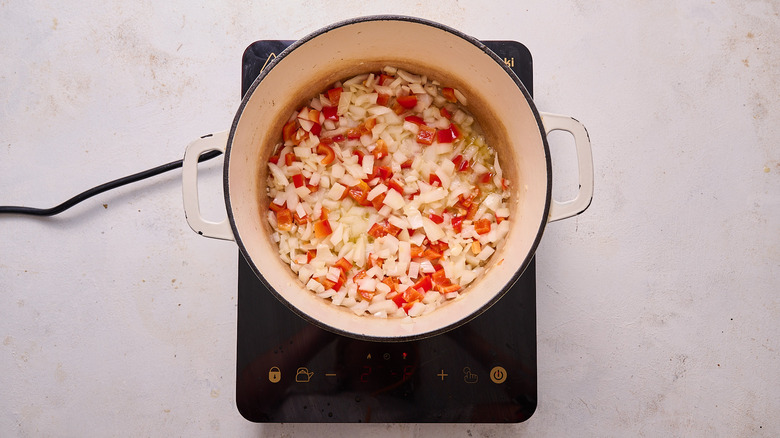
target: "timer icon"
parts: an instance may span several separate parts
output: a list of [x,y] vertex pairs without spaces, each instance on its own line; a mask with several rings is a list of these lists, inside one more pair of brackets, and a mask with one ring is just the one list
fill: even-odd
[[496,366],[491,369],[490,373],[490,377],[493,382],[497,384],[501,384],[506,380],[507,374],[506,370],[500,366]]

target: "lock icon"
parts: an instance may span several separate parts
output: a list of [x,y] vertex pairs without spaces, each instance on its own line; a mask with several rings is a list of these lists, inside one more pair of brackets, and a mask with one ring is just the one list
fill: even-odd
[[281,377],[281,372],[279,368],[275,366],[271,368],[270,368],[268,376],[269,381],[272,383],[277,383],[280,381]]

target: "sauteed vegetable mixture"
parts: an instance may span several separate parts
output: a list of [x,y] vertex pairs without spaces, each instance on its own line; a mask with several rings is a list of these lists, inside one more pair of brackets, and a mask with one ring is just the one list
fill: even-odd
[[432,311],[446,301],[455,299],[479,276],[501,240],[509,230],[509,181],[503,177],[496,151],[488,145],[474,117],[467,110],[469,101],[461,92],[423,76],[389,66],[379,72],[362,74],[337,83],[311,100],[309,104],[292,113],[281,131],[281,138],[268,164],[268,195],[271,201],[268,217],[280,255],[312,293],[337,305],[350,308],[355,314],[379,317],[416,317]]

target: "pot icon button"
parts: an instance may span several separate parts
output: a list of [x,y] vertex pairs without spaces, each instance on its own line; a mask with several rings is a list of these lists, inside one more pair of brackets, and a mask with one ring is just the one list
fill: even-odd
[[278,383],[281,379],[281,372],[279,368],[275,366],[269,370],[268,378],[271,383]]
[[295,381],[301,383],[308,383],[313,375],[314,375],[314,371],[309,371],[308,368],[304,367],[299,367],[296,373]]
[[496,366],[491,369],[490,376],[491,379],[494,383],[499,384],[503,383],[507,377],[507,372],[502,366]]

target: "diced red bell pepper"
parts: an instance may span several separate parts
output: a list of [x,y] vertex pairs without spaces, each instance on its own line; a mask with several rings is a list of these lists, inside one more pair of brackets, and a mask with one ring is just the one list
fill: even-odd
[[451,123],[448,129],[453,139],[457,139],[461,137],[461,133],[459,129],[458,130],[457,125]]
[[458,291],[461,287],[459,285],[455,284],[440,285],[436,284],[436,290],[441,293],[444,294]]
[[400,96],[396,98],[396,102],[404,108],[409,109],[414,108],[418,101],[417,96],[412,94],[413,95],[405,96]]
[[390,95],[382,93],[378,93],[377,100],[377,105],[385,106],[389,103],[390,97]]
[[377,176],[384,180],[391,178],[392,178],[393,174],[392,169],[388,166],[378,166],[377,169]]
[[405,117],[405,121],[413,123],[419,125],[425,125],[427,126],[423,119],[421,117],[413,115],[412,115]]
[[367,301],[371,301],[376,293],[375,291],[367,291],[359,289],[358,290],[358,294]]
[[452,160],[452,161],[456,168],[461,164],[463,160],[463,156],[461,155],[456,155]]
[[434,215],[433,213],[429,215],[429,219],[434,222],[434,223],[439,224],[443,223],[444,221],[443,217],[441,215],[435,214]]
[[455,124],[451,124],[448,128],[437,131],[437,139],[439,143],[452,143],[453,141],[461,136],[461,134],[459,130]]
[[292,227],[293,219],[291,210],[285,208],[276,212],[277,228],[281,231],[290,231]]
[[454,139],[450,130],[448,129],[437,130],[437,141],[440,143],[452,143]]
[[359,128],[349,128],[346,133],[346,137],[349,139],[359,139],[361,135],[360,130]]
[[291,120],[285,124],[282,130],[283,138],[285,142],[293,140],[294,135],[298,128],[297,120]]
[[353,276],[352,281],[354,282],[356,281],[364,278],[367,277],[367,273],[365,269],[359,271]]
[[459,199],[458,203],[463,206],[467,208],[471,206],[474,200],[480,195],[480,191],[478,187],[474,187],[471,193],[467,195],[463,194],[459,195]]
[[442,185],[442,183],[437,174],[431,173],[429,176],[429,184],[434,186],[438,185],[440,188]]
[[348,189],[349,195],[351,197],[360,205],[365,206],[372,205],[370,201],[367,201],[367,196],[370,190],[368,184],[364,181],[360,180],[360,182],[354,186],[353,186]]
[[373,151],[373,154],[376,160],[380,160],[388,155],[388,147],[385,141],[381,139],[376,141],[376,145]]
[[334,263],[334,266],[340,269],[345,273],[349,271],[352,267],[353,266],[351,262],[342,257],[338,261]]
[[326,120],[338,121],[339,117],[337,113],[338,107],[336,106],[325,106],[322,110],[322,114],[323,114]]
[[452,118],[452,115],[445,107],[441,107],[440,110],[440,115],[445,118],[450,119]]
[[387,231],[383,225],[379,223],[375,223],[369,230],[367,234],[375,238],[383,237],[387,235]]
[[358,156],[358,164],[361,165],[362,165],[363,158],[365,155],[365,154],[361,149],[357,149],[353,151],[353,154]]
[[290,153],[292,152],[285,154],[285,165],[290,166],[294,162],[296,157],[295,157],[294,153]]
[[430,248],[437,252],[442,253],[447,249],[449,248],[448,242],[441,240],[438,241],[429,243]]
[[445,270],[444,269],[440,269],[435,271],[432,275],[432,279],[434,283],[439,284],[448,284],[450,283],[449,279],[447,279]]
[[403,195],[403,188],[401,184],[395,179],[390,179],[387,184],[389,188],[397,191],[398,193]]
[[368,264],[372,267],[376,267],[381,268],[383,265],[384,259],[383,259],[376,254],[369,254],[367,258]]
[[392,297],[392,301],[400,308],[402,308],[405,303],[406,305],[406,301],[404,297],[404,294],[400,293]]
[[332,137],[333,141],[337,143],[345,141],[345,138],[343,134],[339,134]]
[[325,144],[321,143],[317,146],[316,152],[320,155],[324,155],[324,157],[321,161],[322,165],[327,165],[333,162],[335,158],[335,153],[333,149],[329,146]]
[[477,220],[474,224],[474,227],[476,232],[481,235],[485,234],[489,232],[491,228],[491,221],[488,219],[485,218]]
[[273,202],[272,201],[269,205],[269,209],[272,211],[277,212],[283,210],[281,209],[286,209],[286,202],[281,205],[279,205]]
[[379,78],[378,80],[378,84],[383,86],[387,86],[395,80],[395,77],[382,73]]
[[417,143],[428,145],[432,144],[436,135],[436,129],[434,128],[422,125],[419,130],[416,139]]
[[467,211],[465,217],[467,219],[474,219],[475,216],[478,209],[478,204],[472,202],[467,209]]
[[455,94],[454,89],[450,87],[446,87],[442,88],[442,94],[445,98],[447,100],[450,102],[455,103],[457,102],[457,98]]
[[308,216],[306,215],[302,216],[299,216],[297,212],[293,213],[294,222],[298,225],[304,225],[309,222],[308,221]]
[[274,155],[269,158],[269,162],[273,163],[274,164],[278,164],[279,158],[280,158],[279,155]]
[[301,174],[296,174],[292,176],[292,180],[295,187],[297,188],[302,187],[305,183],[305,179],[303,175]]
[[392,224],[388,223],[384,226],[388,234],[393,236],[396,237],[399,235],[402,230],[402,229]]
[[[411,303],[422,300],[424,297],[424,293],[432,288],[432,283],[429,275],[426,275],[412,287],[407,289],[404,293],[404,297],[407,303]],[[421,287],[416,285],[422,283]]]
[[462,227],[463,217],[461,216],[453,216],[451,220],[451,222],[453,229],[456,233],[461,233],[462,231]]
[[422,256],[424,252],[425,248],[423,246],[419,246],[415,244],[411,244],[411,258],[417,258]]
[[383,202],[386,196],[386,193],[381,193],[375,197],[370,201],[373,206],[376,210],[380,210],[383,206]]
[[310,263],[313,258],[316,257],[316,250],[311,249],[313,250],[307,250],[307,263]]
[[315,109],[310,109],[308,115],[308,120],[309,120],[317,124],[321,123],[320,122],[320,111]]
[[327,219],[322,219],[314,223],[314,230],[316,238],[322,238],[326,237],[332,233],[332,229]]
[[382,283],[386,284],[391,290],[391,292],[395,292],[397,289],[398,284],[399,284],[397,279],[395,277],[391,277],[387,276],[382,281]]
[[435,261],[443,257],[442,253],[436,251],[430,248],[429,248],[424,251],[424,252],[422,257],[432,261]]
[[492,180],[493,174],[494,173],[488,172],[481,174],[478,178],[479,182],[484,184],[488,183]]
[[470,164],[468,160],[462,160],[460,164],[458,165],[457,169],[462,172],[467,170],[470,168]]
[[344,281],[345,280],[341,277],[335,282],[325,277],[320,277],[315,279],[317,281],[323,285],[326,290],[330,289],[334,290],[338,292],[343,285]]
[[330,89],[326,92],[327,94],[328,100],[334,105],[338,105],[343,88],[341,87],[337,87],[335,88]]

